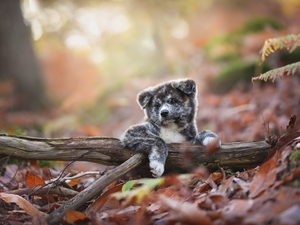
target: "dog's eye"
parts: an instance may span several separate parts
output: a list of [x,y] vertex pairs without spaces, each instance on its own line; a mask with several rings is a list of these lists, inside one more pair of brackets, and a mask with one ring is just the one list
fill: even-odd
[[156,102],[154,106],[158,108],[162,105],[158,102]]
[[168,98],[168,103],[172,104],[176,103],[176,99],[174,98],[170,98],[169,100]]

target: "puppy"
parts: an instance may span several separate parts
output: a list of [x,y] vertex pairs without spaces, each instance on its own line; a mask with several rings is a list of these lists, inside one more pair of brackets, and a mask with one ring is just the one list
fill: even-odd
[[137,100],[142,109],[144,110],[146,123],[131,126],[128,130],[125,131],[121,138],[122,145],[127,148],[134,151],[147,153],[149,158],[149,164],[153,177],[159,177],[163,174],[165,162],[168,155],[168,151],[166,143],[181,143],[185,141],[195,144],[207,145],[212,142],[216,142],[218,148],[221,144],[221,141],[217,135],[211,131],[207,130],[204,130],[198,133],[195,119],[198,105],[197,100],[197,90],[196,83],[190,79],[181,79],[167,82],[156,86],[147,88],[138,94]]

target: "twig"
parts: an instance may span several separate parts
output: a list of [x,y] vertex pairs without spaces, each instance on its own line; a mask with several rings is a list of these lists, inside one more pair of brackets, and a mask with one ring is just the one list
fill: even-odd
[[[64,196],[74,195],[78,194],[78,192],[71,189],[59,187],[54,187],[49,189],[46,185],[45,187],[41,188],[40,187],[37,191],[36,188],[27,188],[15,190],[9,191],[4,192],[10,194],[23,195],[40,195],[49,194],[66,195]],[[62,192],[61,193],[59,189],[61,189]]]
[[84,176],[89,175],[100,175],[101,171],[89,171],[85,172],[82,172],[76,175],[72,176],[73,177],[67,176],[63,177],[60,181],[72,180],[77,179]]
[[267,139],[270,134],[269,133],[269,124],[268,126],[268,130],[266,127],[266,123],[261,109],[259,104],[258,103],[258,107],[260,111],[260,112],[263,122],[265,133],[265,139]]
[[14,179],[21,166],[22,165],[19,165],[15,173],[14,174],[14,175],[9,182],[3,185],[5,187],[7,187]]
[[5,160],[5,161],[1,167],[0,168],[0,172],[1,172],[9,160],[10,159],[10,155],[7,156],[0,159],[0,162],[4,160]]
[[222,180],[225,181],[226,179],[226,174],[224,170],[219,164],[218,162],[218,166],[221,171],[223,178]]
[[108,185],[135,168],[139,167],[143,162],[145,158],[144,154],[138,153],[133,156],[125,162],[119,166],[111,170],[97,180],[88,187],[66,203],[62,206],[50,214],[45,216],[45,219],[49,225],[54,224],[60,221],[60,219],[64,217],[66,210],[75,210],[88,201],[92,199],[102,193],[103,189],[108,186]]

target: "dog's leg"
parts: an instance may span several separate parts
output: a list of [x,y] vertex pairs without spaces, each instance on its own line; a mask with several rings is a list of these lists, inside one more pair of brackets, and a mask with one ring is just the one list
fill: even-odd
[[200,143],[198,144],[207,145],[213,142],[216,142],[216,147],[220,147],[221,145],[221,139],[216,134],[209,130],[204,130],[200,132],[199,132],[196,136],[193,142],[195,144]]
[[122,136],[121,140],[124,146],[129,149],[138,152],[143,152],[148,154],[149,161],[149,165],[153,176],[158,177],[162,176],[164,169],[166,159],[168,155],[168,150],[166,144],[163,139],[157,136],[152,134],[147,128],[142,125],[138,125],[130,127]]
[[152,146],[151,151],[151,152],[149,155],[149,165],[151,172],[154,177],[161,177],[164,172],[164,168],[166,159],[168,155],[168,150],[165,143],[159,147],[158,145]]

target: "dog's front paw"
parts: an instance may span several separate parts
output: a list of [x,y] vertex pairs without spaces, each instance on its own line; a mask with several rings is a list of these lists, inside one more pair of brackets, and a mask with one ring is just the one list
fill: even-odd
[[218,137],[205,137],[203,140],[202,144],[206,146],[209,145],[213,145],[217,148],[219,148],[221,145],[221,139]]
[[203,130],[197,134],[193,143],[196,144],[198,143],[203,145],[206,146],[210,146],[215,148],[219,148],[221,145],[221,139],[216,134],[209,130]]
[[149,164],[153,177],[161,177],[164,172],[164,164],[156,160],[152,160]]

